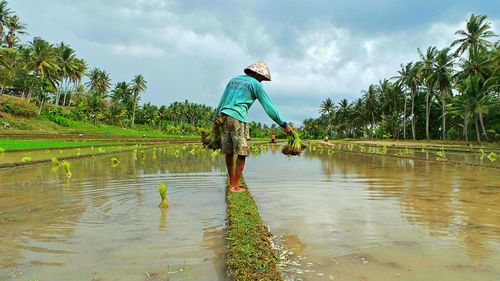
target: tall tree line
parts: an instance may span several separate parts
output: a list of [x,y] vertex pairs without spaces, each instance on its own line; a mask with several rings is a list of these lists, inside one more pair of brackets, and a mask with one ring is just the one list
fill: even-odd
[[38,105],[38,115],[54,116],[82,121],[86,121],[96,124],[100,122],[121,126],[133,127],[137,123],[147,125],[160,130],[164,130],[174,133],[194,133],[200,125],[208,128],[214,109],[208,106],[188,102],[176,102],[168,106],[158,106],[147,103],[142,106],[139,104],[141,96],[147,89],[147,82],[141,74],[137,75],[129,82],[122,81],[112,85],[110,74],[104,70],[97,68],[89,68],[84,59],[78,57],[76,51],[64,42],[53,44],[39,37],[34,38],[28,42],[22,42],[21,37],[28,34],[27,27],[15,13],[9,8],[6,1],[0,0],[0,94],[15,96]]
[[320,117],[306,119],[303,123],[304,132],[312,137],[321,137],[327,135],[343,138],[348,137],[359,137],[405,139],[462,139],[467,142],[472,135],[477,142],[495,140],[500,132],[500,44],[495,34],[491,30],[491,23],[487,21],[487,16],[473,14],[467,21],[464,29],[456,32],[457,39],[448,47],[441,49],[432,46],[424,50],[417,49],[419,56],[419,60],[402,64],[394,77],[382,79],[378,84],[371,85],[363,92],[361,97],[352,102],[342,99],[337,105],[329,98],[322,102],[319,109]]

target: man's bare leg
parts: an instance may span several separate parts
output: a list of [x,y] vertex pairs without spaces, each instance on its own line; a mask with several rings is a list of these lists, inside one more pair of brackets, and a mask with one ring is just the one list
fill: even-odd
[[246,157],[238,155],[236,163],[236,168],[233,179],[232,179],[230,187],[230,191],[233,192],[242,192],[246,191],[245,189],[240,187],[239,185],[239,181],[243,171],[245,164]]

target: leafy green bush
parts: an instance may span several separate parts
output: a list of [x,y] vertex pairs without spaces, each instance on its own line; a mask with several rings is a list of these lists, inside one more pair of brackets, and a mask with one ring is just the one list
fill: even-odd
[[458,131],[454,128],[450,128],[446,133],[448,140],[456,140],[460,138],[460,135]]
[[385,137],[386,135],[387,137],[388,132],[386,130],[383,126],[377,126],[375,130],[375,134],[376,138],[380,139],[384,139]]
[[28,117],[34,117],[38,115],[36,106],[23,100],[18,100],[15,102],[10,98],[1,106],[1,111],[11,114],[15,116]]
[[61,126],[66,127],[71,127],[74,125],[74,121],[71,120],[62,116],[49,114],[45,116],[47,117],[47,119]]
[[43,115],[46,118],[50,121],[51,121],[61,126],[66,127],[75,127],[76,123],[72,120],[74,116],[73,110],[67,110],[60,107],[57,108],[44,110]]

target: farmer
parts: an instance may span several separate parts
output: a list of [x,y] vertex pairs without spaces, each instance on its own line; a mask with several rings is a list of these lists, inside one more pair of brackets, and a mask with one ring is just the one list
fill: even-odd
[[[243,192],[246,190],[240,187],[238,183],[245,165],[245,160],[249,153],[250,144],[249,146],[248,110],[257,98],[260,102],[268,116],[288,133],[292,133],[292,128],[283,120],[266,93],[261,81],[271,81],[271,77],[269,68],[265,62],[261,61],[251,65],[244,69],[245,75],[241,75],[231,79],[226,86],[216,111],[218,117],[216,121],[221,127],[221,152],[226,155],[226,164],[230,181],[230,192]],[[234,155],[237,154],[236,169],[234,166]]]
[[271,137],[271,143],[276,143],[276,138],[275,134],[272,134]]

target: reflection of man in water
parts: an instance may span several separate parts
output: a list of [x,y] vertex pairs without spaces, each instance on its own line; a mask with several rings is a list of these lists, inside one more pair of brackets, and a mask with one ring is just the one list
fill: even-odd
[[[226,155],[226,164],[230,181],[230,192],[242,192],[246,190],[238,186],[239,180],[245,165],[245,160],[249,153],[249,145],[248,110],[257,98],[270,118],[283,128],[286,133],[292,133],[292,128],[281,117],[269,98],[261,83],[263,81],[271,81],[270,70],[265,62],[260,61],[247,67],[244,71],[246,75],[241,75],[234,78],[229,81],[224,91],[216,111],[218,117],[217,119],[222,126],[221,130],[222,134],[221,138],[222,142],[221,152]],[[237,154],[236,170],[234,166],[234,155]]]

